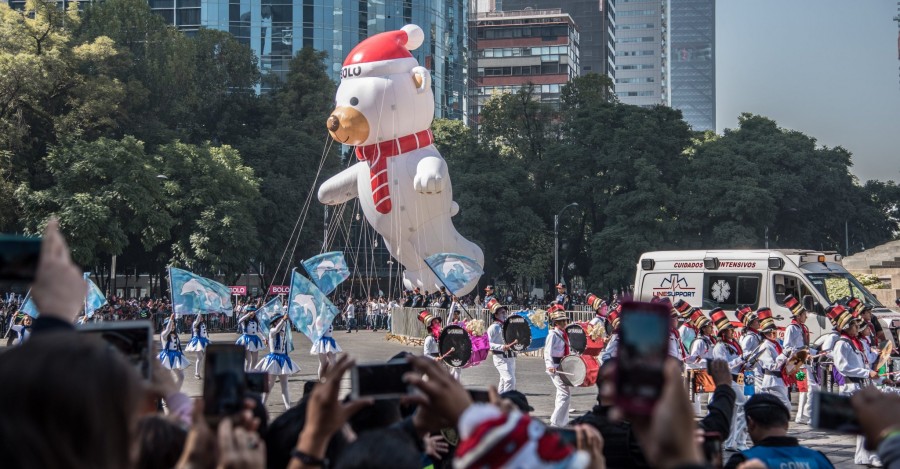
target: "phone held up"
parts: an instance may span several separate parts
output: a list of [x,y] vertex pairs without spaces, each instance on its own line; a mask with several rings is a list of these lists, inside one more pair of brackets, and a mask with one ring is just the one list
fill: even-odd
[[395,399],[411,393],[411,387],[403,379],[404,374],[413,371],[412,365],[405,359],[397,359],[384,363],[360,364],[351,369],[351,398],[356,399],[363,398],[386,399]]
[[634,415],[650,415],[656,402],[661,395],[664,376],[663,370],[668,351],[670,310],[662,304],[638,302],[624,302],[622,305],[619,338],[620,343],[616,368],[616,404],[627,413]]
[[243,400],[247,391],[247,385],[244,367],[245,352],[244,347],[236,344],[210,344],[207,348],[207,354],[204,366],[203,395],[204,403],[204,412],[207,422],[215,428],[221,419],[239,412],[243,406]]
[[823,392],[814,392],[812,398],[812,407],[813,413],[811,417],[811,426],[815,428],[838,431],[843,433],[858,434],[862,433],[858,418],[848,396],[833,393]]
[[150,381],[152,372],[151,363],[153,359],[152,324],[148,321],[124,321],[118,322],[91,323],[76,325],[78,332],[89,335],[98,336],[120,351],[135,367],[144,379]]
[[18,287],[25,288],[34,281],[41,249],[41,237],[27,237],[15,235],[0,234],[0,284],[6,292],[9,287]]

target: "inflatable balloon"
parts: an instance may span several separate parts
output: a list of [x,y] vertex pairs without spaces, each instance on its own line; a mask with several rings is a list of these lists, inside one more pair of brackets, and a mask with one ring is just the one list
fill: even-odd
[[[399,30],[375,35],[358,44],[347,57],[341,71],[341,81],[336,94],[336,107],[325,123],[331,135],[338,143],[356,146],[355,154],[359,162],[325,181],[318,191],[318,199],[322,204],[337,205],[358,197],[366,219],[383,238],[390,253],[405,267],[404,282],[407,288],[433,289],[441,284],[423,260],[436,253],[457,253],[475,260],[481,266],[485,265],[482,249],[458,234],[451,220],[460,208],[452,199],[452,187],[446,163],[434,145],[430,128],[434,113],[434,99],[429,71],[420,66],[410,52],[422,44],[425,34],[417,25],[408,25]],[[453,293],[462,295],[472,290],[478,282],[475,278]]]

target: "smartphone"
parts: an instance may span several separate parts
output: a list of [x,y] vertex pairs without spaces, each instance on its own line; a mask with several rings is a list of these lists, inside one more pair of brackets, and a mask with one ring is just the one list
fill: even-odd
[[41,247],[41,237],[30,237],[0,234],[0,281],[31,283],[35,278]]
[[722,446],[722,435],[717,432],[704,432],[702,448],[705,460],[708,463],[715,468],[720,468],[724,466]]
[[246,372],[245,375],[247,391],[260,394],[269,392],[269,375],[265,372]]
[[620,313],[619,350],[616,369],[616,404],[627,413],[634,415],[650,415],[661,394],[664,377],[663,369],[668,352],[670,312],[668,306],[658,303],[624,302]]
[[235,344],[211,344],[207,347],[204,368],[203,390],[204,410],[207,421],[212,425],[217,425],[221,418],[237,413],[243,408],[243,401],[247,388],[247,383],[244,368],[245,350],[243,346]]
[[401,397],[410,393],[410,386],[403,379],[403,375],[413,370],[411,363],[404,360],[393,360],[386,363],[378,363],[358,365],[351,369],[352,376],[351,383],[351,395],[354,400],[363,397],[369,397],[377,399],[392,399]]
[[838,432],[854,434],[862,434],[862,430],[854,409],[850,402],[850,396],[846,396],[833,393],[821,392],[814,392],[812,398],[812,412],[811,425],[816,428],[838,431]]
[[151,362],[153,356],[152,325],[150,321],[128,321],[126,322],[109,322],[80,324],[76,326],[78,331],[85,334],[98,336],[122,352],[125,356],[136,368],[142,377],[149,381],[152,373]]
[[548,428],[559,435],[561,440],[567,444],[577,448],[577,436],[574,429],[568,428]]
[[489,393],[487,390],[473,389],[467,389],[468,392],[473,402],[488,403],[490,402]]

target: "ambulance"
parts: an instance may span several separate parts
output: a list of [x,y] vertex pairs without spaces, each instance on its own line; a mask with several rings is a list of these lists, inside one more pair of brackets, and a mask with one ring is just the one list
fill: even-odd
[[781,331],[790,323],[792,315],[783,303],[785,296],[792,295],[800,300],[810,314],[806,322],[812,341],[833,328],[824,313],[827,307],[839,302],[844,303],[851,298],[857,298],[873,307],[874,316],[879,320],[891,341],[897,344],[896,330],[900,325],[900,315],[885,307],[841,265],[842,255],[828,251],[797,250],[709,250],[648,252],[642,255],[638,263],[634,287],[634,296],[642,301],[649,301],[655,297],[668,296],[673,303],[680,299],[706,311],[719,307],[725,310],[732,321],[737,321],[734,312],[739,305],[749,305],[755,310],[762,307],[770,307]]

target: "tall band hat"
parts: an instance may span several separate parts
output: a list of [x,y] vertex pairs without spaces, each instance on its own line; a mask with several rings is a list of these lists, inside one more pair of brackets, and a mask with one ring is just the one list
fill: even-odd
[[564,307],[560,305],[552,305],[547,311],[550,322],[563,321],[568,321],[568,316],[566,315]]
[[745,327],[749,325],[749,323],[756,319],[757,319],[757,315],[752,311],[752,307],[748,305],[745,305],[738,307],[735,313],[737,318]]
[[491,313],[492,314],[496,314],[502,309],[506,309],[506,307],[500,304],[500,303],[496,298],[492,298],[488,303],[486,307]]
[[784,298],[784,304],[791,312],[794,317],[798,316],[807,311],[798,300],[792,295],[789,295]]
[[826,315],[832,323],[836,330],[841,331],[850,326],[854,320],[851,313],[844,307],[841,305],[837,304],[830,307],[826,310]]
[[847,303],[847,309],[851,311],[854,315],[858,315],[868,310],[872,310],[872,307],[866,304],[857,298],[851,298]]
[[611,310],[607,318],[614,331],[619,329],[620,321],[621,308],[617,306],[617,307]]
[[710,321],[703,313],[699,308],[693,308],[691,316],[690,323],[698,330],[702,328],[711,323]]
[[668,307],[670,311],[670,316],[677,318],[681,315],[678,310],[674,308],[672,303],[668,296],[661,296],[657,298],[657,302]]
[[432,320],[436,319],[441,320],[440,316],[435,316],[430,312],[426,310],[422,310],[418,315],[418,319],[427,327],[429,327],[432,321]]
[[600,309],[604,303],[602,299],[593,294],[588,294],[587,299],[586,297],[586,302],[595,312],[599,312]]
[[718,331],[718,333],[722,333],[726,330],[734,328],[727,316],[726,312],[721,308],[714,308],[710,313],[711,319]]
[[756,313],[758,318],[760,321],[760,331],[764,332],[768,332],[776,330],[777,328],[771,309],[767,307],[763,307],[758,309]]
[[679,313],[684,320],[689,320],[691,315],[691,305],[687,302],[682,299],[678,299],[673,306],[675,310]]

